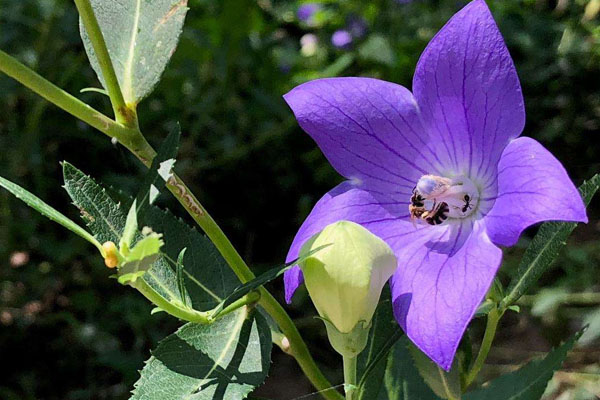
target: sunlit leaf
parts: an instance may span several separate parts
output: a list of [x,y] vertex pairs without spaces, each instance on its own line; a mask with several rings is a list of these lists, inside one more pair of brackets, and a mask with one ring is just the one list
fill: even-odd
[[89,242],[98,248],[98,249],[102,254],[102,247],[100,242],[91,234],[61,213],[44,202],[36,196],[23,188],[9,181],[4,178],[0,177],[0,186],[3,187],[16,197],[21,200],[26,204],[51,220],[61,225]]
[[[137,103],[149,93],[157,83],[177,45],[187,10],[187,0],[90,0],[103,35],[126,103]],[[98,61],[85,28],[80,21],[80,31],[86,51],[92,65],[104,87],[106,86]]]
[[256,311],[248,315],[249,310],[245,307],[223,317],[211,325],[188,323],[159,343],[141,372],[141,377],[135,384],[132,399],[147,400],[162,400],[205,399],[216,400],[243,399],[266,378],[270,365],[270,356],[272,345],[270,330],[262,315]]

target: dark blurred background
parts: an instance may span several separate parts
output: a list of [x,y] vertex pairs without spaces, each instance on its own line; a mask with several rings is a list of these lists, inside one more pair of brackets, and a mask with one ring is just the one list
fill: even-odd
[[[157,89],[138,107],[142,131],[157,146],[173,124],[180,122],[184,133],[177,168],[256,272],[282,262],[295,231],[319,197],[341,180],[313,143],[297,126],[281,96],[297,84],[316,77],[360,75],[386,79],[410,87],[416,60],[433,34],[466,2],[455,0],[422,0],[328,1],[309,6],[295,1],[257,0],[192,0],[179,46]],[[165,315],[150,315],[150,304],[133,290],[114,283],[93,247],[24,206],[5,191],[0,191],[0,399],[125,399],[152,347],[179,324]],[[577,185],[600,170],[600,0],[489,0],[490,5],[517,66],[526,100],[527,122],[524,134],[538,139],[563,162]],[[552,347],[586,323],[591,327],[547,391],[547,399],[584,400],[600,397],[600,282],[599,201],[592,202],[589,225],[579,227],[551,271],[544,276],[536,290],[522,300],[522,313],[506,316],[483,378],[511,370]],[[123,148],[113,146],[106,137],[49,104],[4,75],[0,77],[0,168],[2,176],[14,180],[75,220],[79,219],[63,189],[59,161],[67,160],[104,183],[134,194],[143,169]],[[82,88],[100,86],[81,45],[75,7],[70,0],[0,0],[0,46],[47,78],[106,113],[112,112],[107,98],[97,93],[79,93]],[[274,348],[271,376],[257,394],[275,399],[291,399],[313,391],[291,359]],[[333,382],[341,381],[337,357],[330,351],[304,291],[299,293],[289,308]],[[535,228],[507,255],[500,277],[505,283]],[[185,218],[183,210],[166,196],[161,202]],[[473,322],[472,337],[477,342],[482,320]],[[281,281],[270,286],[281,300]]]

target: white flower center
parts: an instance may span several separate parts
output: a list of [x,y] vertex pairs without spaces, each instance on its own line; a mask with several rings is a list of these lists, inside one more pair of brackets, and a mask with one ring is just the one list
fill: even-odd
[[468,217],[476,210],[479,200],[479,193],[476,187],[470,179],[464,176],[459,176],[452,178],[448,178],[431,175],[424,175],[418,181],[410,200],[409,209],[411,215],[411,219],[421,220],[432,225],[437,225],[442,223],[449,218],[459,219]]

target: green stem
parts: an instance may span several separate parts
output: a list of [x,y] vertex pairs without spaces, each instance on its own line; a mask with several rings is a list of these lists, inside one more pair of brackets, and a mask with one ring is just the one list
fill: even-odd
[[344,356],[343,359],[344,381],[344,387],[346,395],[346,400],[352,400],[356,399],[357,379],[357,357],[350,357]]
[[481,346],[477,357],[465,379],[465,384],[463,391],[467,389],[475,380],[484,364],[490,350],[497,328],[499,322],[503,314],[504,313],[495,307],[487,316],[487,322],[485,331]]
[[89,0],[74,0],[83,24],[91,42],[106,85],[106,88],[111,101],[117,122],[131,128],[136,128],[138,125],[136,112],[134,107],[128,107],[123,96],[109,53],[101,30]]
[[19,82],[50,102],[64,110],[93,127],[116,139],[123,144],[127,143],[135,131],[125,127],[117,123],[42,77],[17,60],[6,53],[0,50],[0,71]]
[[[32,90],[37,94],[112,138],[115,138],[136,156],[145,165],[149,167],[156,153],[147,142],[139,130],[128,128],[112,120],[51,83],[4,52],[0,51],[0,70]],[[267,290],[261,287],[259,291],[261,296],[259,303],[274,319],[290,343],[289,354],[293,355],[308,378],[317,390],[321,392],[323,397],[329,400],[339,400],[343,397],[336,391],[318,368],[298,330],[285,310]],[[247,282],[255,277],[244,261],[220,228],[179,177],[175,176],[166,183],[168,188],[213,242],[232,269],[242,282]]]
[[185,308],[172,303],[162,296],[143,279],[138,279],[131,285],[135,288],[154,304],[169,314],[186,321],[207,324],[213,322],[208,316],[210,312],[200,312],[189,308]]
[[254,304],[258,302],[260,298],[260,294],[257,290],[249,293],[230,304],[218,313],[214,318],[220,318],[244,306],[250,305]]

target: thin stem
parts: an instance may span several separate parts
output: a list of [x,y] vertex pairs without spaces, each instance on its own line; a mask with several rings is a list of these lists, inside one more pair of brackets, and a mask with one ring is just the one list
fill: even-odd
[[19,82],[50,102],[93,127],[103,132],[110,137],[114,137],[122,143],[126,143],[134,131],[117,123],[47,80],[17,60],[6,53],[0,50],[0,71]]
[[230,304],[218,313],[214,318],[220,318],[244,306],[251,305],[257,303],[260,298],[260,293],[256,291],[253,291],[249,293]]
[[89,0],[74,0],[80,16],[94,50],[97,59],[105,82],[107,91],[111,101],[117,122],[122,124],[131,128],[136,128],[138,123],[136,113],[134,107],[128,107],[123,96],[109,53],[101,30]]
[[463,391],[469,387],[475,380],[484,364],[490,350],[497,328],[499,321],[503,314],[499,309],[495,308],[487,315],[487,322],[483,340],[476,359],[471,368],[465,380],[465,386]]
[[346,395],[346,400],[352,400],[356,399],[357,377],[357,357],[351,357],[343,356],[344,383],[344,387]]
[[447,378],[446,373],[438,366],[437,365],[437,369],[440,376],[440,379],[442,383],[444,390],[448,400],[461,400],[456,398],[450,389]]
[[135,288],[154,304],[169,314],[183,320],[191,322],[203,323],[205,324],[213,322],[208,316],[209,312],[200,312],[189,308],[176,305],[166,299],[155,290],[143,279],[138,279],[131,285]]
[[[0,50],[0,70],[32,90],[37,94],[112,138],[115,138],[137,157],[148,168],[156,154],[139,130],[128,128],[112,120],[48,81],[12,57]],[[259,291],[261,296],[259,303],[275,320],[284,335],[288,338],[290,346],[289,352],[298,362],[302,370],[317,390],[328,400],[339,400],[343,397],[335,390],[316,364],[298,330],[285,310],[267,290],[261,287]],[[220,228],[180,178],[175,175],[167,184],[168,188],[213,242],[232,269],[242,282],[247,282],[255,277],[244,261]]]

